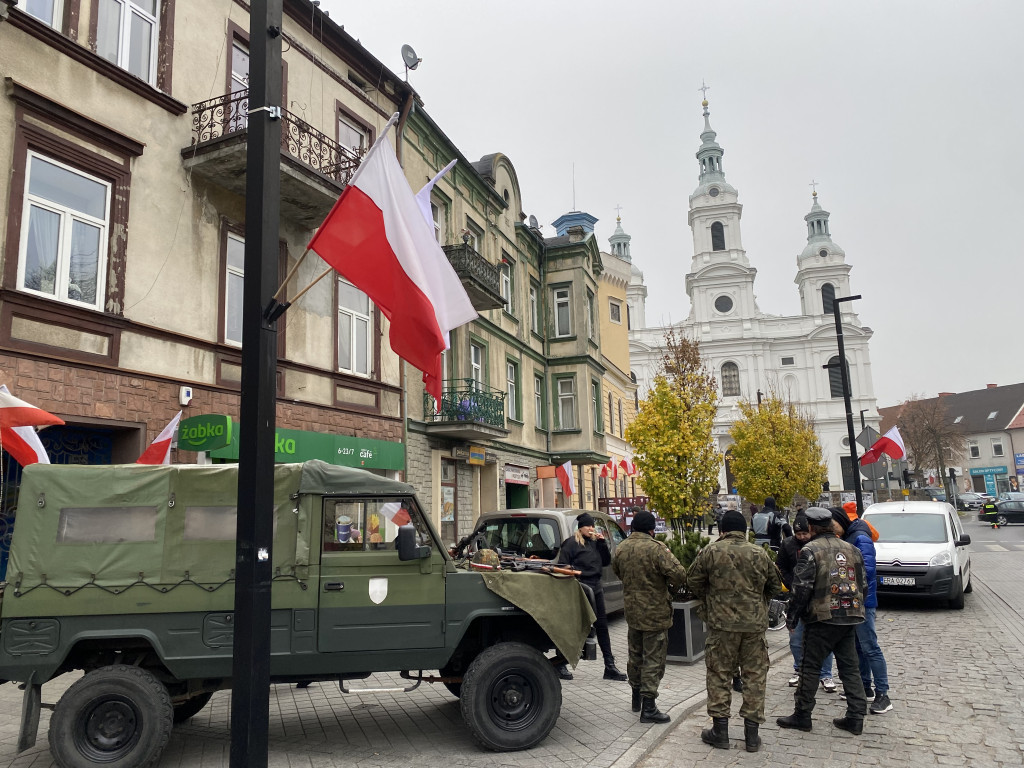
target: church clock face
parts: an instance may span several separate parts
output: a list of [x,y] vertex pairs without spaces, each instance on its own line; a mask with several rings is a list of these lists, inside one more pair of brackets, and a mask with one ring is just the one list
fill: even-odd
[[720,192],[718,188],[716,187],[712,187],[709,191],[709,195],[712,197],[716,197],[718,196]]
[[819,252],[819,256],[822,258],[826,258],[828,255],[828,251],[825,249],[821,249]]
[[733,309],[733,302],[732,298],[726,295],[721,295],[715,299],[714,306],[719,313],[725,314],[729,312]]

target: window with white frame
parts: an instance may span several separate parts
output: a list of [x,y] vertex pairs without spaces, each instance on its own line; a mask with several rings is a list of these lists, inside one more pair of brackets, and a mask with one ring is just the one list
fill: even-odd
[[535,374],[534,379],[534,387],[535,415],[536,427],[543,428],[546,422],[544,404],[544,380],[542,375]]
[[483,229],[478,226],[467,216],[466,221],[466,228],[463,234],[464,239],[467,239],[468,245],[479,254],[483,255],[482,245]]
[[435,239],[438,243],[442,243],[442,232],[443,216],[442,207],[436,203],[431,202],[431,210],[433,227]]
[[600,388],[599,384],[596,380],[592,380],[592,405],[593,427],[594,431],[601,431],[602,425],[602,420],[600,394]]
[[28,14],[42,21],[53,28],[60,30],[62,25],[63,13],[63,0],[27,0],[24,9]]
[[978,441],[973,439],[969,439],[968,444],[969,454],[971,458],[975,459],[980,458],[980,446]]
[[159,0],[98,0],[96,48],[98,54],[150,84],[155,86],[156,62],[158,43],[158,22]]
[[608,411],[609,415],[608,430],[609,433],[614,433],[614,427],[615,419],[614,421],[613,400],[613,396],[610,391],[608,394]]
[[591,339],[595,338],[597,326],[595,311],[595,299],[594,294],[587,290],[587,337]]
[[571,298],[569,288],[559,288],[554,290],[555,337],[566,337],[571,335]]
[[29,151],[23,222],[29,222],[22,229],[18,280],[19,288],[64,302],[102,310],[105,291],[111,187],[109,183]]
[[511,265],[507,262],[503,261],[500,267],[500,295],[505,301],[505,311],[512,312],[512,276]]
[[609,316],[612,323],[621,324],[621,306],[620,302],[613,300],[609,300]]
[[539,313],[538,290],[537,285],[531,285],[529,291],[530,315],[530,323],[531,330],[535,333],[539,333]]
[[995,438],[991,438],[991,448],[993,457],[1002,457],[1004,454],[1002,441],[1000,436]]
[[342,371],[362,376],[370,376],[371,318],[372,305],[367,295],[348,281],[338,276],[338,368]]
[[366,129],[344,114],[339,114],[338,119],[338,143],[344,147],[350,150],[357,155],[362,156],[367,147],[367,133]]
[[470,343],[470,352],[471,377],[477,390],[482,389],[484,382],[483,375],[484,355],[484,351],[482,346],[475,343]]
[[510,420],[519,421],[517,405],[517,394],[518,366],[512,362],[507,362],[506,370],[507,382],[507,413]]
[[244,255],[245,247],[244,238],[236,233],[228,232],[226,240],[225,269],[225,292],[224,339],[226,343],[240,347],[242,343],[242,318],[244,275]]
[[249,63],[250,57],[247,43],[236,38],[232,42],[231,75],[231,89],[232,93],[246,90],[249,86]]
[[564,430],[576,428],[576,405],[575,382],[573,378],[563,378],[558,380],[557,388],[558,394],[559,418],[559,428]]

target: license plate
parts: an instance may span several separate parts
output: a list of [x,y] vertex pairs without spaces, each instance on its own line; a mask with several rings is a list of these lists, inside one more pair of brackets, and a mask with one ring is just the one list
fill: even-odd
[[889,586],[915,586],[915,577],[905,577],[883,576],[881,578],[881,584]]

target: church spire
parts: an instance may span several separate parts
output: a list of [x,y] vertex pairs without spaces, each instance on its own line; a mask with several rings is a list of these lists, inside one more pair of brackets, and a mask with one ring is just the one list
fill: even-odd
[[817,182],[812,180],[810,186],[815,187],[812,193],[812,206],[810,211],[804,218],[808,228],[808,242],[821,241],[822,243],[831,242],[831,237],[829,229],[829,221],[830,213],[822,208],[819,203],[816,188]]
[[[616,222],[616,228],[613,234],[609,239],[612,254],[627,262],[631,262],[630,247],[631,236],[624,232],[621,223],[621,215],[617,215]],[[621,210],[621,206],[616,206],[617,213],[620,214]]]
[[[722,165],[722,159],[724,152],[716,140],[717,133],[710,127],[708,101],[706,97],[702,102],[704,122],[704,129],[701,135],[702,143],[696,155],[699,163],[700,172],[699,179],[702,184],[711,181],[724,181],[725,177]],[[709,88],[705,85],[701,90]]]

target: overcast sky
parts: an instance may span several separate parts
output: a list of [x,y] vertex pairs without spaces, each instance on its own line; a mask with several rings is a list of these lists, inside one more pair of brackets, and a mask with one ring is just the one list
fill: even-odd
[[797,315],[796,258],[806,243],[804,216],[811,207],[811,180],[815,178],[835,242],[846,250],[860,320],[875,331],[870,345],[875,392],[881,408],[915,395],[1024,382],[1024,312],[1021,307],[1024,176],[1024,101],[1022,94],[1024,1],[892,0],[841,2],[622,0],[496,2],[491,0],[323,0],[322,7],[392,71],[402,74],[401,44],[409,43],[423,61],[410,77],[431,115],[469,159],[500,151],[517,167],[526,215],[535,214],[550,237],[550,222],[573,208],[573,167],[575,163],[575,207],[600,218],[595,230],[603,251],[615,226],[615,206],[620,204],[634,262],[646,275],[648,326],[684,320],[689,311],[684,281],[694,249],[687,221],[688,197],[697,185],[696,151],[702,126],[699,86],[706,79],[713,127],[723,148],[725,176],[741,195],[743,245],[758,274],[755,289],[763,313]]

